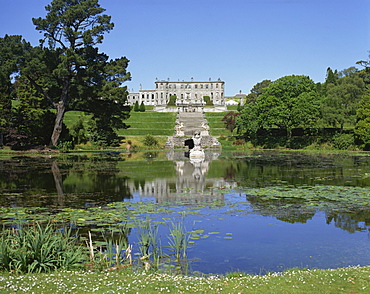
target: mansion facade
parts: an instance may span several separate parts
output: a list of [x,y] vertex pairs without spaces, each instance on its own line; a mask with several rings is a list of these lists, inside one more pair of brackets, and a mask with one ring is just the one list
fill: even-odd
[[174,111],[182,111],[179,109],[198,108],[203,108],[206,103],[203,97],[208,97],[215,107],[225,109],[225,104],[224,89],[225,83],[219,79],[218,80],[200,81],[194,81],[193,78],[189,81],[180,81],[160,80],[156,79],[155,84],[155,90],[146,90],[140,89],[139,92],[133,93],[129,93],[127,102],[129,105],[133,105],[137,102],[140,104],[155,106],[154,110],[160,111],[164,111],[165,107],[169,110],[167,106],[171,96],[176,96],[176,107],[171,108],[178,108]]

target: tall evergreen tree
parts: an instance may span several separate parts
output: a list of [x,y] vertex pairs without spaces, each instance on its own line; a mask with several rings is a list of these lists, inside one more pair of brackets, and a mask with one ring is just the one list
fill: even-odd
[[126,87],[121,87],[122,83],[130,79],[130,75],[126,70],[129,61],[124,57],[110,61],[107,55],[98,51],[97,45],[103,41],[103,34],[112,30],[114,25],[111,21],[111,17],[102,13],[106,10],[101,8],[97,0],[53,0],[50,5],[46,5],[47,14],[45,18],[34,18],[33,22],[37,30],[45,34],[38,47],[29,48],[25,53],[23,60],[20,64],[21,74],[28,79],[38,92],[42,94],[56,110],[56,116],[53,131],[51,137],[51,144],[56,146],[62,132],[64,115],[67,110],[80,110],[93,114],[93,119],[102,131],[112,132],[110,138],[114,138],[114,129],[127,127],[122,121],[128,117],[129,107],[125,105],[127,94]]

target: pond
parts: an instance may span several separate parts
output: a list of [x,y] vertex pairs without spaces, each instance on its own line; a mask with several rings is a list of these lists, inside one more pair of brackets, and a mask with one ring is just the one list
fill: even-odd
[[316,268],[334,268],[355,265],[370,265],[370,157],[366,155],[330,154],[279,151],[208,152],[204,161],[191,161],[184,152],[163,152],[111,153],[93,153],[83,152],[54,157],[30,157],[24,156],[0,157],[0,209],[2,222],[8,225],[23,219],[47,219],[68,221],[75,227],[93,231],[98,235],[102,228],[119,226],[123,223],[135,223],[128,232],[128,241],[135,246],[138,242],[139,224],[147,221],[158,226],[162,246],[167,247],[169,226],[174,223],[183,223],[189,233],[188,264],[191,271],[219,274],[235,271],[258,274],[295,267]]

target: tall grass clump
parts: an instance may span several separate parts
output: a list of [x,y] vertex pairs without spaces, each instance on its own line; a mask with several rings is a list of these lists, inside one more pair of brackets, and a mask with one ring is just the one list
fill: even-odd
[[190,234],[186,232],[185,221],[185,215],[183,212],[182,215],[181,221],[177,222],[176,222],[172,220],[170,223],[170,229],[169,227],[170,234],[166,237],[168,237],[168,242],[170,247],[170,251],[172,251],[177,261],[179,262],[181,258],[186,258],[187,254],[188,245],[189,245]]
[[149,220],[148,220],[141,223],[137,230],[138,234],[138,243],[139,247],[140,259],[148,269],[148,265],[149,267],[148,261],[151,260],[156,268],[158,268],[160,260],[163,256],[162,248],[159,236],[158,235],[158,225],[152,225]]
[[127,237],[129,231],[128,227],[125,226],[120,228],[120,230],[117,235],[114,231],[110,231],[106,234],[103,232],[102,237],[104,241],[98,242],[99,246],[94,247],[91,234],[89,231],[89,242],[86,242],[90,253],[90,267],[100,270],[116,269],[132,265],[132,247],[129,243]]
[[0,237],[0,270],[4,270],[19,273],[34,273],[48,272],[59,269],[69,270],[83,267],[85,256],[85,252],[82,246],[77,245],[77,237],[72,235],[71,228],[65,231],[55,230],[52,225],[48,224],[42,227],[39,223],[33,225],[21,226],[14,228],[6,229]]

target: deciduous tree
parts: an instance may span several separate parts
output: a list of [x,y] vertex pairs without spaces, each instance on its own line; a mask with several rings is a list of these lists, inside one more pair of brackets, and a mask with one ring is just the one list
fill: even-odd
[[351,73],[339,79],[336,84],[327,84],[327,94],[326,98],[324,102],[323,111],[323,115],[326,122],[330,125],[334,127],[339,126],[343,131],[344,124],[349,123],[354,124],[356,116],[356,111],[360,101],[365,85],[364,81],[356,71],[355,73]]
[[315,91],[316,87],[313,81],[308,76],[295,75],[283,77],[275,81],[267,87],[264,90],[262,94],[258,96],[256,103],[257,109],[255,110],[258,117],[259,126],[263,128],[268,128],[277,127],[286,130],[289,138],[291,135],[291,131],[293,128],[304,127],[310,127],[314,126],[320,117],[320,98]]
[[361,141],[365,148],[365,149],[369,150],[370,146],[370,89],[366,88],[363,95],[356,113],[356,119],[355,134],[360,141]]

